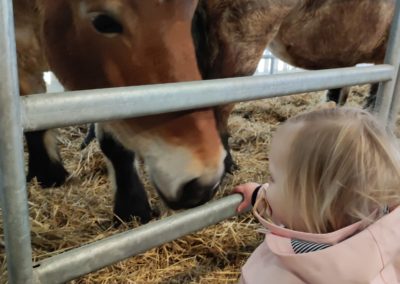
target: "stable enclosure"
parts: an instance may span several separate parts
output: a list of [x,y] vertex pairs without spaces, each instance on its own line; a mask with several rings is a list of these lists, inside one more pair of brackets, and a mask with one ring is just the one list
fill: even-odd
[[1,52],[0,69],[0,128],[2,132],[0,139],[0,187],[9,283],[62,283],[106,266],[236,215],[235,209],[242,198],[238,195],[232,195],[145,225],[48,258],[36,263],[32,263],[32,255],[28,206],[23,157],[23,131],[34,130],[80,124],[89,122],[146,115],[216,105],[231,102],[246,101],[283,96],[292,94],[367,83],[382,82],[375,111],[379,118],[393,127],[398,111],[399,100],[400,34],[399,12],[400,4],[397,0],[396,16],[392,26],[390,45],[388,49],[385,64],[375,66],[299,72],[288,74],[227,79],[123,88],[108,90],[97,90],[33,95],[21,98],[19,96],[12,10],[12,0],[0,0],[1,25],[0,30],[0,48]]

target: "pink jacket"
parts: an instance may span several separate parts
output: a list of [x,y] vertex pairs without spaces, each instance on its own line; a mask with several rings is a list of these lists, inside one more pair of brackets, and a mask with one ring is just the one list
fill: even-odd
[[[400,206],[367,227],[361,221],[334,232],[325,234],[315,234],[293,231],[278,226],[266,220],[257,213],[258,209],[253,211],[264,227],[268,230],[264,241],[252,254],[242,269],[240,283],[286,284],[309,283],[330,283],[334,284],[343,283],[371,283],[376,284],[380,283],[393,284],[400,283]],[[331,246],[322,250],[299,254],[295,254],[292,248],[291,239],[296,239],[319,243],[331,244]]]

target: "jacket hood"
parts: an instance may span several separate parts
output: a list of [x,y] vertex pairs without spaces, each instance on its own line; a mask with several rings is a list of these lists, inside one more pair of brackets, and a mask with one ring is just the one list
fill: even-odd
[[[313,234],[289,230],[278,226],[266,220],[255,212],[258,219],[268,231],[265,242],[271,252],[278,258],[281,265],[306,283],[375,283],[375,279],[381,279],[385,283],[399,283],[388,279],[397,279],[393,264],[400,253],[400,207],[398,207],[369,226],[361,221],[337,231],[325,234]],[[291,239],[297,239],[320,243],[331,244],[332,246],[316,252],[297,254],[292,250]],[[376,283],[383,283],[378,280]]]

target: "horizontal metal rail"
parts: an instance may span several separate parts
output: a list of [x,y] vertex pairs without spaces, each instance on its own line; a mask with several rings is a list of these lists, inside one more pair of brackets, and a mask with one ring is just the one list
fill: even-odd
[[237,214],[236,209],[243,197],[239,194],[234,194],[229,196],[206,204],[139,227],[135,229],[120,233],[104,239],[49,258],[35,265],[34,274],[35,283],[44,283],[49,284],[58,283],[62,283],[127,258],[144,252],[148,250],[211,225],[219,222]]
[[224,104],[232,102],[244,101],[283,96],[295,93],[307,92],[360,84],[371,83],[392,80],[394,68],[390,65],[375,65],[377,66],[342,68],[326,70],[300,72],[288,74],[234,78],[189,82],[92,90],[57,93],[41,94],[22,97],[22,119],[24,131],[28,131],[51,128],[84,123],[149,115]]

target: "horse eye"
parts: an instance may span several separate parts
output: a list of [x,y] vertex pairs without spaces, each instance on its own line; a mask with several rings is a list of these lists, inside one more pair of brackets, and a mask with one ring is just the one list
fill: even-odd
[[123,32],[123,28],[121,24],[116,20],[110,16],[105,14],[100,14],[93,18],[92,23],[95,29],[99,32],[105,34],[119,34]]

